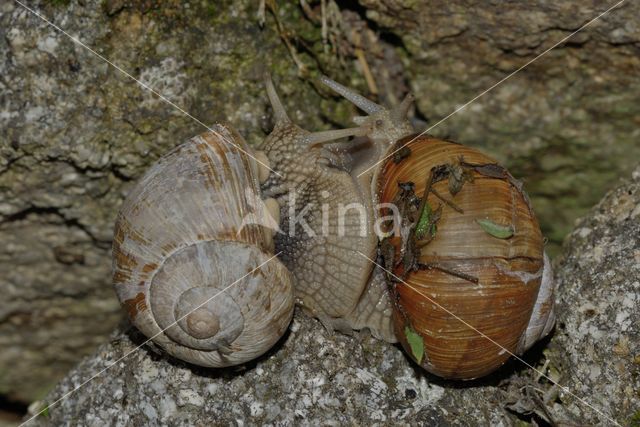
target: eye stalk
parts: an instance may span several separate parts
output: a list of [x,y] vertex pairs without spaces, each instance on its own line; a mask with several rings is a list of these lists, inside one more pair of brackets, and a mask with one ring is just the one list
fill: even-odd
[[351,102],[370,116],[381,111],[385,108],[379,105],[335,81],[326,76],[322,75],[320,78],[320,82],[327,86]]
[[[277,93],[272,79],[269,73],[266,73],[264,77],[267,94],[275,115],[276,122],[275,127],[283,126],[294,127],[300,135],[296,138],[296,142],[302,143],[311,146],[332,143],[339,139],[352,136],[364,136],[367,132],[367,128],[362,126],[353,128],[315,132],[311,133],[295,126],[287,114],[282,102]],[[365,98],[361,98],[367,101]]]
[[[331,79],[326,76],[320,76],[320,82],[336,92],[365,112],[368,116],[358,116],[353,119],[354,123],[360,126],[363,132],[377,145],[383,145],[387,147],[403,137],[415,132],[409,121],[407,115],[414,99],[412,95],[408,94],[400,104],[394,108],[388,109],[366,98],[352,90]],[[384,151],[381,146],[379,151]]]

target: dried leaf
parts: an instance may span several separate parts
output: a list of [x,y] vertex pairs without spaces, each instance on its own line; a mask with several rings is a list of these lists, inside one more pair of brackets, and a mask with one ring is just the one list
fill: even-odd
[[393,154],[393,160],[395,164],[399,164],[403,160],[411,155],[411,149],[408,147],[404,146]]
[[391,271],[393,271],[395,264],[395,248],[388,237],[381,241],[380,250],[387,280],[391,281],[392,276]]
[[507,178],[508,174],[507,170],[503,167],[497,164],[485,164],[481,165],[473,165],[475,171],[484,176],[494,178],[500,178],[502,179]]
[[513,236],[514,230],[512,225],[504,225],[498,224],[490,220],[486,219],[478,219],[477,222],[483,230],[492,236],[498,238],[503,239],[507,239]]
[[411,349],[411,352],[417,362],[421,365],[424,355],[424,345],[423,338],[410,327],[406,325],[404,331],[408,342]]
[[463,186],[467,182],[473,182],[473,176],[471,172],[463,165],[461,159],[458,162],[448,165],[447,169],[449,174],[448,183],[448,187],[449,193],[453,196],[460,192]]
[[464,183],[464,172],[461,166],[458,164],[450,167],[450,173],[448,183],[448,190],[451,195],[455,195],[461,190]]

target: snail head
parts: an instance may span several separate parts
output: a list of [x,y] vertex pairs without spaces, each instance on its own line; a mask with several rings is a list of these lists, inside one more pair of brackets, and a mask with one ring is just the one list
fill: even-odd
[[395,107],[389,109],[377,104],[348,88],[325,76],[321,76],[320,82],[327,86],[355,105],[367,114],[366,116],[357,116],[353,120],[369,138],[377,144],[382,144],[389,145],[405,136],[412,134],[414,131],[409,121],[407,116],[414,99],[411,94],[407,94],[401,103]]

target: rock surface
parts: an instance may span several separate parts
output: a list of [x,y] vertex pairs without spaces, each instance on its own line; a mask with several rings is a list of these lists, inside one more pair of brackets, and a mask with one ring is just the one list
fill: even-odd
[[[577,223],[575,231],[569,236],[556,277],[560,288],[558,310],[561,314],[553,344],[553,354],[550,358],[550,365],[562,373],[560,382],[597,408],[609,408],[609,413],[622,423],[635,416],[635,426],[640,424],[640,167],[632,173],[632,179],[606,195],[601,202]],[[593,414],[579,402],[568,400],[566,406],[586,420],[595,420]]]
[[[329,0],[323,17],[319,1],[284,2],[260,18],[257,1],[227,2],[212,1],[44,0],[25,2],[69,33],[158,91],[205,124],[229,120],[253,144],[270,129],[270,117],[261,79],[265,69],[274,73],[292,117],[312,130],[347,125],[355,110],[318,87],[313,78],[321,71],[384,103],[395,103],[410,89],[417,97],[416,117],[432,125],[606,9],[599,1],[551,3],[543,0],[510,4],[506,12],[503,2],[436,1],[426,4],[407,0],[345,2],[340,6]],[[0,314],[0,366],[12,368],[0,370],[0,397],[25,402],[42,397],[69,368],[106,338],[122,316],[110,286],[110,246],[114,217],[131,184],[157,158],[183,140],[202,131],[204,127],[147,91],[10,0],[0,2],[0,213],[0,284],[4,299]],[[586,211],[621,174],[628,173],[640,154],[640,80],[640,4],[629,1],[431,131],[487,150],[525,180],[545,232],[557,246],[575,218]]]
[[[523,421],[544,421],[574,425],[609,425],[612,419],[625,426],[640,417],[640,315],[637,309],[640,291],[640,167],[627,182],[608,194],[579,224],[568,240],[556,276],[559,283],[558,326],[552,339],[537,346],[523,358],[549,377],[545,378],[514,359],[488,378],[469,382],[448,382],[419,372],[399,348],[376,340],[364,333],[350,337],[325,331],[318,322],[298,312],[287,336],[263,358],[241,369],[216,371],[189,366],[156,353],[147,345],[136,348],[145,341],[133,329],[116,331],[108,342],[71,372],[45,400],[31,409],[34,413],[50,405],[42,414],[33,420],[33,425],[194,425],[211,423],[240,425],[277,424],[293,425],[306,424],[321,425],[420,423],[431,425],[517,425]],[[79,390],[56,404],[52,403],[80,386]],[[568,391],[559,390],[548,378],[566,386]]]

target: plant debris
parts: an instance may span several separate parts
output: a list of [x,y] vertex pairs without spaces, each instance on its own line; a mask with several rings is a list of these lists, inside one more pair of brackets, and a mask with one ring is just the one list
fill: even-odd
[[465,163],[463,158],[461,155],[456,162],[446,165],[449,180],[448,181],[448,188],[451,195],[454,196],[459,193],[466,182],[473,182],[474,179],[469,164]]
[[424,356],[424,342],[422,336],[417,333],[409,326],[405,326],[404,331],[406,337],[408,342],[411,349],[411,352],[418,364],[421,364],[422,360]]
[[417,221],[415,224],[414,232],[417,240],[421,240],[429,231],[433,238],[435,235],[435,222],[432,221],[432,209],[428,202],[428,194],[430,193],[433,181],[433,169],[429,174],[427,180],[424,193],[419,206],[418,211],[419,212]]
[[481,175],[487,177],[501,179],[507,179],[510,174],[508,172],[505,168],[500,165],[495,163],[483,164],[475,164],[464,162],[464,160],[461,160],[461,166],[470,169],[474,170]]
[[498,224],[490,220],[486,219],[477,219],[476,221],[480,226],[483,230],[492,236],[501,239],[508,239],[514,235],[514,227],[511,225],[504,225]]
[[411,155],[411,150],[409,147],[405,146],[393,153],[393,157],[392,157],[394,164],[398,164]]
[[466,280],[475,284],[479,284],[479,280],[477,277],[448,268],[440,264],[436,263],[427,263],[429,264],[422,263],[418,263],[418,268],[425,270],[435,269],[456,277]]
[[465,212],[464,211],[450,200],[441,195],[438,191],[433,188],[432,187],[431,192],[433,194],[446,205],[455,210],[459,213],[463,214]]
[[[442,215],[442,203],[434,210],[428,202],[429,193],[433,194],[444,203],[459,213],[464,212],[451,201],[445,198],[434,190],[433,184],[446,179],[457,179],[452,177],[452,165],[440,165],[432,168],[428,175],[422,197],[417,197],[415,193],[415,184],[411,182],[398,182],[399,191],[393,202],[398,208],[399,218],[394,217],[390,224],[386,223],[387,227],[400,230],[400,236],[401,240],[399,257],[396,257],[396,249],[390,236],[381,240],[379,251],[379,257],[386,271],[386,277],[388,284],[403,282],[412,271],[435,269],[477,284],[478,280],[476,277],[460,272],[437,263],[420,263],[421,249],[428,245],[437,235],[437,225]],[[460,187],[473,176],[465,172],[459,175],[461,181]],[[401,265],[402,273],[398,275],[391,272]],[[398,218],[400,223],[395,225]]]

